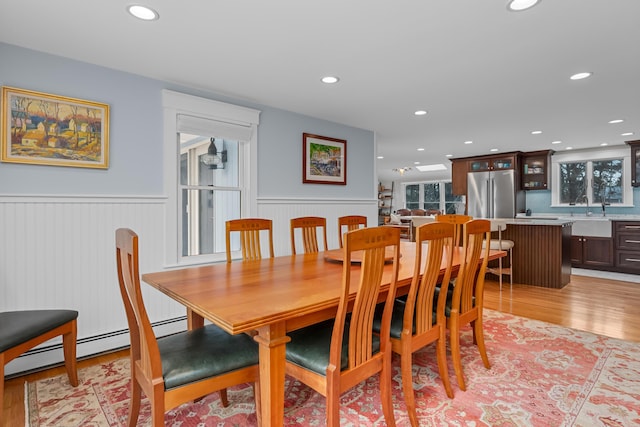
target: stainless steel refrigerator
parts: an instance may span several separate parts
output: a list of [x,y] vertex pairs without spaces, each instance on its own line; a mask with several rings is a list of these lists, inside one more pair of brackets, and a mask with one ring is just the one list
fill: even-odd
[[500,170],[496,171],[474,172],[467,173],[467,214],[477,218],[514,218],[517,212],[524,211],[525,207],[525,199],[524,192],[518,189],[514,170]]

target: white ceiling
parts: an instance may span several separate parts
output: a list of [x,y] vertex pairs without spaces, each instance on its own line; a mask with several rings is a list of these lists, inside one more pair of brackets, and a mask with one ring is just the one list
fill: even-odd
[[[376,132],[378,145],[378,175],[383,180],[399,177],[391,168],[449,162],[445,155],[464,156],[487,154],[492,147],[501,151],[598,147],[601,143],[622,144],[627,140],[640,139],[640,0],[544,0],[537,6],[525,12],[508,12],[505,0],[271,0],[267,1],[171,0],[143,0],[160,13],[160,20],[144,23],[133,18],[124,10],[131,1],[43,0],[0,0],[0,41],[300,113]],[[437,175],[412,170],[404,175],[405,180],[429,179]],[[569,76],[582,70],[595,73],[588,80],[570,81]],[[338,75],[340,83],[330,86],[319,82],[324,75]],[[413,116],[418,108],[428,110],[427,116]],[[609,119],[625,119],[622,124],[608,124]],[[531,135],[532,130],[543,130],[542,135]],[[560,140],[564,143],[551,146],[553,140]],[[620,136],[624,132],[634,132],[633,136]]]

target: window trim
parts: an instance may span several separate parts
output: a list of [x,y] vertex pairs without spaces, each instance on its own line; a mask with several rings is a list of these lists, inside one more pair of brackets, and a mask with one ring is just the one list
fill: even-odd
[[238,141],[242,148],[240,171],[245,190],[241,200],[241,216],[246,217],[257,215],[257,156],[258,130],[260,110],[249,108],[167,90],[162,90],[163,118],[163,161],[164,190],[167,200],[166,204],[165,267],[192,265],[213,262],[219,260],[214,254],[182,257],[180,245],[181,221],[178,191],[180,168],[180,151],[177,139],[178,131],[178,120],[180,115],[206,119],[220,123],[221,127],[241,126],[250,129],[250,136],[247,141]]
[[[631,185],[631,154],[628,146],[615,146],[605,148],[593,149],[575,150],[559,153],[556,152],[552,157],[552,166],[551,207],[571,207],[570,203],[559,203],[560,187],[560,163],[585,162],[591,162],[604,160],[623,159],[623,169],[622,184],[624,203],[620,204],[612,204],[611,207],[634,207],[633,196],[633,189]],[[588,166],[587,170],[592,172],[592,168]],[[591,175],[587,179],[593,179]],[[590,197],[590,204],[592,202]]]

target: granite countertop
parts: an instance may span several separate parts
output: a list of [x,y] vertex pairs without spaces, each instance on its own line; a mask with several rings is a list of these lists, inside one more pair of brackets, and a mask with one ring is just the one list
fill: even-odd
[[594,212],[592,215],[580,214],[571,215],[566,213],[558,214],[543,213],[539,214],[532,214],[531,216],[527,216],[524,214],[517,214],[516,220],[561,220],[574,222],[579,221],[640,221],[640,215],[614,214],[608,214],[604,216],[602,214]]
[[530,225],[553,226],[564,226],[573,223],[573,220],[566,218],[548,218],[550,219],[539,217],[528,217],[524,218],[518,218],[504,219],[504,222],[508,225]]

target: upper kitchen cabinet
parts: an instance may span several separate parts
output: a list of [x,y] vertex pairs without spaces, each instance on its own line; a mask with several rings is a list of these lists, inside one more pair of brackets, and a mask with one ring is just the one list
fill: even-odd
[[508,170],[512,169],[516,171],[516,176],[519,175],[519,160],[520,152],[511,152],[498,155],[489,155],[452,159],[452,191],[454,195],[467,195],[467,173],[472,172],[489,171]]
[[522,177],[521,181],[523,190],[546,190],[549,188],[550,176],[551,155],[553,154],[554,150],[540,150],[542,151],[527,152],[522,154]]
[[640,186],[640,140],[633,141],[625,141],[630,146],[631,150],[631,160],[632,164],[631,171],[631,185],[635,187]]
[[510,155],[488,156],[477,157],[469,160],[469,172],[488,171],[501,170],[516,169],[517,165],[517,154]]
[[467,182],[468,164],[469,162],[465,159],[452,159],[452,193],[455,195],[466,195],[467,189]]

